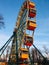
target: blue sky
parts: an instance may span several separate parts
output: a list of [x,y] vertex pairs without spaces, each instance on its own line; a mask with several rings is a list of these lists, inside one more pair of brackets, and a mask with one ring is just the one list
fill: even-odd
[[[37,13],[36,17],[37,27],[34,34],[34,43],[38,49],[39,48],[42,52],[44,44],[49,50],[49,0],[30,0],[36,4]],[[22,4],[25,0],[0,0],[0,13],[4,16],[5,28],[5,29],[0,30],[0,48],[1,48],[3,44],[4,46],[4,44],[12,34],[15,26],[16,20],[17,22],[17,17]]]

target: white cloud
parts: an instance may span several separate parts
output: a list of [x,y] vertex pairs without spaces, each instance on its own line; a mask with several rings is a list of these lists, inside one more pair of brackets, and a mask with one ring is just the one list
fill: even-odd
[[[45,41],[42,41],[34,40],[34,45],[43,52],[44,51],[43,46],[44,45],[47,47],[49,44],[49,42]],[[0,33],[0,49],[2,47],[9,38],[11,36],[4,34]],[[48,48],[49,50],[49,47]]]
[[37,32],[33,35],[38,36],[49,36],[49,33],[45,34],[47,33],[42,32],[38,32],[37,34]]
[[35,40],[34,43],[35,46],[41,49],[42,47],[43,49],[43,45],[44,46],[48,47],[49,46],[49,42],[47,41],[39,41]]
[[[45,44],[45,46],[49,51],[48,43],[49,45],[49,42],[41,41],[36,41],[38,40],[34,41],[34,44],[38,50],[42,53],[42,54],[44,57],[46,53],[45,52],[44,48],[43,48]],[[32,45],[30,48],[31,52],[33,48],[33,47]]]
[[3,34],[1,32],[0,37],[0,48],[3,46],[8,39],[9,37],[9,35]]

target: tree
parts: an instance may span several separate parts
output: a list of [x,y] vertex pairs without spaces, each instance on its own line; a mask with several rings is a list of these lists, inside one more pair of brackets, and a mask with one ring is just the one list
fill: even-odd
[[44,44],[43,49],[44,47],[44,51],[48,56],[49,52],[49,50],[48,49]]
[[3,28],[4,28],[5,22],[4,24],[4,20],[3,22],[4,18],[0,13],[0,29]]
[[45,55],[46,53],[46,57],[49,61],[49,50],[44,44],[43,48],[44,48]]

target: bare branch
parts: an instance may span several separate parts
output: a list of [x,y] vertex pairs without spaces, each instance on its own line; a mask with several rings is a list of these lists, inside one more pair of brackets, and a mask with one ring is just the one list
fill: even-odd
[[0,29],[3,28],[4,28],[5,23],[4,23],[3,19],[4,20],[3,14],[2,16],[0,13]]

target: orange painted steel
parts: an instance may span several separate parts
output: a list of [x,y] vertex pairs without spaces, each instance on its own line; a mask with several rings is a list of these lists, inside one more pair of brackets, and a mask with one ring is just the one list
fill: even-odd
[[0,62],[0,65],[8,65],[8,63],[6,62]]
[[20,48],[20,52],[21,50],[20,54],[20,58],[24,60],[27,59],[28,59],[29,55],[28,54],[28,49],[24,48]]
[[25,39],[25,41],[24,45],[29,46],[33,45],[33,37],[28,35],[26,35],[24,41]]
[[28,3],[28,7],[27,5],[27,1],[25,2],[24,3],[24,8],[34,8],[35,6],[35,4],[34,3],[29,1]]
[[21,63],[23,64],[19,64],[22,65],[29,65],[27,64]]
[[36,26],[37,28],[36,22],[28,20],[27,25],[27,29],[30,30],[35,30]]
[[34,8],[30,9],[29,10],[29,15],[27,15],[31,18],[34,18],[36,15],[36,9]]

